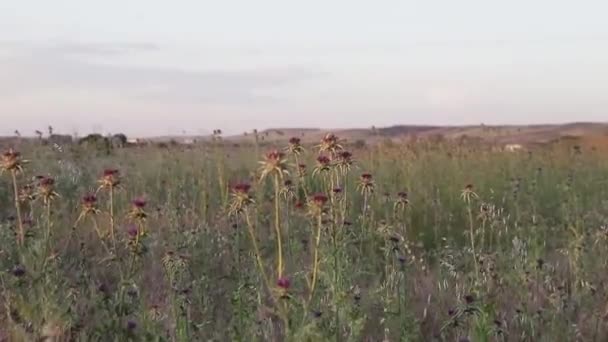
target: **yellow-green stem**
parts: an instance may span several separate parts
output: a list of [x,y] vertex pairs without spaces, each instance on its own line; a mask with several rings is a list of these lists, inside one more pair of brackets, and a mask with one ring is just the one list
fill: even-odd
[[282,244],[282,240],[280,222],[280,191],[279,176],[275,175],[274,179],[275,193],[275,225],[277,244],[278,261],[277,270],[278,278],[282,277],[283,273],[283,263]]
[[113,196],[114,191],[114,187],[110,186],[109,196],[110,206],[110,234],[112,241],[113,246],[114,250],[116,248],[116,244],[114,230],[114,194]]
[[22,246],[24,243],[24,238],[25,234],[23,224],[23,220],[21,214],[19,199],[19,194],[16,174],[16,170],[11,170],[12,179],[13,183],[14,195],[14,202],[17,216],[18,226],[19,231],[18,238],[19,244]]
[[322,215],[323,214],[319,213],[317,221],[317,228],[315,240],[315,246],[313,260],[313,269],[311,285],[310,289],[309,302],[312,300],[316,286],[317,276],[319,265],[319,257],[318,255],[321,235],[322,225]]

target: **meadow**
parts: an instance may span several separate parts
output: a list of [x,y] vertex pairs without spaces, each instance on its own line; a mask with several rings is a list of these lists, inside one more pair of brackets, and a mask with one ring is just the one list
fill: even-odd
[[103,150],[89,146],[67,145],[60,149],[33,141],[14,144],[2,153],[0,184],[0,340],[15,341],[608,341],[608,159],[604,151],[565,144],[508,153],[480,144],[444,142],[386,142],[366,146],[350,144],[331,134],[316,144],[301,144],[297,137],[280,145],[226,143],[217,135],[213,141],[192,146],[151,146]]

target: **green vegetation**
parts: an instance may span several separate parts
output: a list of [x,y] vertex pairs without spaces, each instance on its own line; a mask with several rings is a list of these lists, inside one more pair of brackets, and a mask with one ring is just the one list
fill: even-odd
[[186,148],[181,146],[98,149],[90,144],[72,144],[59,151],[52,146],[25,142],[2,154],[0,196],[0,340],[19,341],[384,341],[604,341],[608,339],[607,313],[608,303],[608,158],[599,151],[555,146],[527,152],[497,152],[481,145],[452,146],[447,142],[404,144],[348,144],[329,134],[316,146],[301,146],[297,138],[261,156],[266,147],[223,144],[218,132],[213,142]]

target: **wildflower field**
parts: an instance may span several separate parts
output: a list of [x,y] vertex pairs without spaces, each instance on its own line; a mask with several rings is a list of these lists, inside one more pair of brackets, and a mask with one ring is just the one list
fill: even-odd
[[608,337],[608,156],[600,150],[562,145],[512,152],[494,151],[489,146],[445,143],[384,143],[359,147],[330,134],[317,144],[301,144],[297,137],[282,145],[234,145],[220,140],[193,146],[152,146],[99,151],[83,146],[66,146],[61,150],[33,141],[6,146],[1,158],[0,197],[0,340],[7,341],[607,341]]

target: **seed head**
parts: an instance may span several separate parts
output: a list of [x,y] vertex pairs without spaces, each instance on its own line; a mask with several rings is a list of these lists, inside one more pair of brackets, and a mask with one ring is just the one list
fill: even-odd
[[289,145],[285,148],[286,152],[292,155],[300,155],[304,150],[301,144],[301,139],[297,137],[293,137],[289,139]]
[[313,195],[313,204],[321,208],[327,203],[328,199],[328,197],[324,194],[320,193]]
[[134,240],[138,237],[139,233],[139,229],[137,225],[135,224],[129,224],[126,229],[127,234],[130,240]]
[[5,171],[19,173],[23,172],[23,165],[29,161],[22,160],[20,152],[15,151],[11,148],[3,153],[0,162],[0,174]]
[[254,203],[253,199],[250,197],[249,192],[252,186],[248,183],[238,183],[232,187],[232,199],[229,210],[231,214],[237,214],[243,211],[244,208],[249,205]]
[[352,153],[348,151],[340,151],[337,156],[337,161],[336,165],[340,171],[344,174],[345,174],[350,170],[353,163]]
[[405,210],[409,204],[408,193],[404,191],[402,191],[397,194],[397,197],[394,205],[394,209],[397,210]]
[[360,179],[358,186],[359,189],[362,194],[370,194],[374,192],[374,187],[375,185],[371,173],[365,173],[361,174]]
[[470,203],[472,199],[476,199],[480,197],[475,193],[473,184],[467,184],[461,193],[461,198],[468,204]]
[[146,199],[142,197],[139,197],[132,200],[132,207],[129,216],[133,219],[141,221],[146,219],[147,218],[147,214],[144,209],[145,209],[147,203]]
[[275,174],[282,178],[284,174],[288,174],[286,161],[284,153],[277,150],[272,150],[267,152],[265,156],[263,161],[260,161],[261,167],[261,172],[260,181],[261,181],[271,174]]
[[280,277],[277,281],[277,286],[282,289],[284,289],[286,290],[290,288],[291,284],[290,279],[286,277]]
[[314,176],[322,172],[326,172],[330,170],[331,163],[331,159],[328,156],[324,155],[319,155],[317,158],[317,163],[315,168],[313,171],[312,175]]
[[120,173],[118,169],[105,169],[103,172],[102,176],[99,180],[100,185],[99,190],[104,189],[111,189],[115,188],[119,186],[121,182],[120,177]]
[[41,177],[38,183],[38,196],[44,200],[42,201],[46,204],[60,196],[55,190],[55,180],[50,177]]
[[298,164],[298,173],[299,177],[304,177],[306,174],[306,165],[304,164]]
[[24,267],[20,265],[18,265],[13,268],[11,273],[16,277],[20,278],[21,277],[25,275],[26,271]]
[[83,196],[82,201],[82,209],[83,215],[90,214],[96,214],[100,212],[97,208],[97,198],[95,194],[90,193]]
[[291,282],[289,278],[282,276],[284,277],[280,277],[277,281],[277,285],[279,293],[280,298],[285,299],[289,298],[288,292],[291,286]]
[[339,151],[343,149],[337,136],[332,133],[329,133],[325,135],[321,141],[320,145],[318,145],[319,151],[320,152],[327,152],[331,154],[332,155],[334,155]]
[[33,185],[31,184],[26,184],[19,190],[19,194],[18,198],[20,203],[28,203],[34,201],[36,197],[35,189]]

